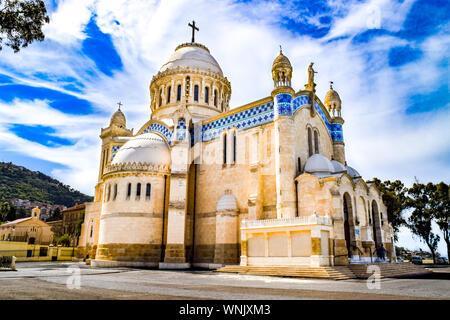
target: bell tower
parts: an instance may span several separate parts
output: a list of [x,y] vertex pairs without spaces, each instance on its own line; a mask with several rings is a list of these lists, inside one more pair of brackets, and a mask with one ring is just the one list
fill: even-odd
[[113,157],[117,151],[126,141],[118,138],[121,137],[133,137],[133,130],[126,129],[126,120],[125,116],[121,110],[122,103],[120,101],[118,104],[118,110],[112,115],[109,126],[101,129],[100,137],[102,141],[101,153],[100,160],[98,182],[95,189],[95,201],[100,201],[102,193],[101,189],[102,181],[102,177],[104,173],[105,169],[111,162]]
[[294,122],[292,116],[292,104],[294,92],[291,86],[292,68],[291,64],[288,58],[283,55],[280,45],[280,52],[273,62],[272,71],[272,76],[274,83],[274,87],[272,94],[274,105],[275,152],[276,181],[277,203],[277,218],[288,218],[295,217],[296,202],[294,181],[296,172],[294,146]]

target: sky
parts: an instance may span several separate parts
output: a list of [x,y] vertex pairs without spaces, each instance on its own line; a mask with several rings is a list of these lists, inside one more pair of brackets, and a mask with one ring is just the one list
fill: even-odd
[[[292,86],[296,91],[302,89],[307,81],[307,66],[314,61],[317,95],[323,99],[331,81],[341,98],[347,162],[367,180],[377,177],[383,180],[401,179],[408,187],[417,179],[421,182],[450,182],[450,115],[449,100],[450,4],[444,0],[298,1],[127,0],[72,0],[46,1],[51,22],[44,27],[45,41],[35,43],[17,53],[6,47],[0,53],[0,161],[7,161],[46,173],[87,194],[93,195],[97,180],[100,152],[100,128],[106,127],[120,100],[127,119],[127,126],[136,132],[150,118],[150,96],[148,88],[152,77],[166,61],[178,44],[191,41],[191,31],[187,23],[194,19],[200,30],[196,35],[196,41],[207,46],[220,65],[232,88],[230,107],[234,108],[269,95],[272,89],[271,67],[280,45],[293,66]],[[425,248],[403,227],[398,244],[412,249]],[[445,245],[442,240],[438,251],[445,253]]]

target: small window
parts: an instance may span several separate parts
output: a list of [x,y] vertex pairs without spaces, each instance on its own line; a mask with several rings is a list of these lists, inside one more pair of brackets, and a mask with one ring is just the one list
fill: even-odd
[[141,183],[139,183],[137,184],[136,193],[136,199],[139,199],[141,194]]
[[131,195],[131,183],[128,183],[127,190],[127,199],[129,199]]
[[301,159],[302,158],[298,157],[297,164],[297,171],[299,175],[301,172]]
[[223,164],[226,164],[227,162],[227,134],[224,134],[223,139]]
[[159,102],[159,106],[161,106],[162,102],[162,88],[159,92],[159,100],[158,98]]
[[198,103],[199,99],[199,89],[198,85],[195,85],[194,88],[194,101],[197,101]]
[[114,187],[114,191],[113,200],[116,200],[117,194],[117,184],[115,184]]
[[309,126],[307,130],[308,142],[308,148],[309,156],[312,156],[313,154],[312,136],[312,134],[311,128],[309,128]]
[[171,103],[170,102],[171,96],[171,86],[169,86],[167,92],[167,104]]
[[319,153],[319,139],[317,130],[314,130],[314,151],[316,154]]
[[205,87],[205,103],[208,104],[209,102],[209,87]]
[[150,199],[151,191],[151,185],[152,184],[148,183],[146,185],[146,200],[149,200]]
[[181,85],[178,85],[177,90],[177,101],[180,101],[181,99]]
[[90,233],[90,238],[92,238],[93,234],[93,224],[91,224]]
[[217,90],[214,90],[214,106],[217,107]]
[[109,183],[108,188],[107,202],[108,201],[110,201],[111,190],[111,186]]
[[237,139],[236,135],[236,131],[234,131],[233,134],[233,163],[236,163],[236,144],[237,140],[235,139]]

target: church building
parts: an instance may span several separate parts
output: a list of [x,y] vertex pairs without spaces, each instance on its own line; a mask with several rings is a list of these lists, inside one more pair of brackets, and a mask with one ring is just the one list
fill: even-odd
[[395,260],[393,233],[380,192],[373,183],[364,181],[358,172],[346,163],[341,99],[331,85],[323,101],[316,95],[313,64],[308,67],[308,82],[301,90],[291,83],[293,69],[289,60],[281,51],[267,71],[272,73],[273,89],[266,97],[230,110],[231,85],[207,47],[194,41],[194,36],[192,42],[179,45],[151,81],[149,89],[151,98],[151,116],[136,133],[127,128],[126,118],[120,108],[113,114],[108,127],[101,129],[101,157],[94,201],[86,204],[85,217],[79,242],[78,257],[89,257],[92,266],[101,267],[125,266],[158,267],[162,269],[217,268],[225,265],[258,266],[327,266],[372,262],[376,258],[376,249],[383,244],[388,260]]

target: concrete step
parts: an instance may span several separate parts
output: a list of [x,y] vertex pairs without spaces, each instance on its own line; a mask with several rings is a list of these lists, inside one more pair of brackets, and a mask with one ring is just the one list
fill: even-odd
[[292,266],[226,266],[215,271],[220,272],[230,272],[242,274],[264,275],[305,278],[314,278],[327,279],[340,280],[356,278],[354,274],[348,269],[343,268],[325,267]]

